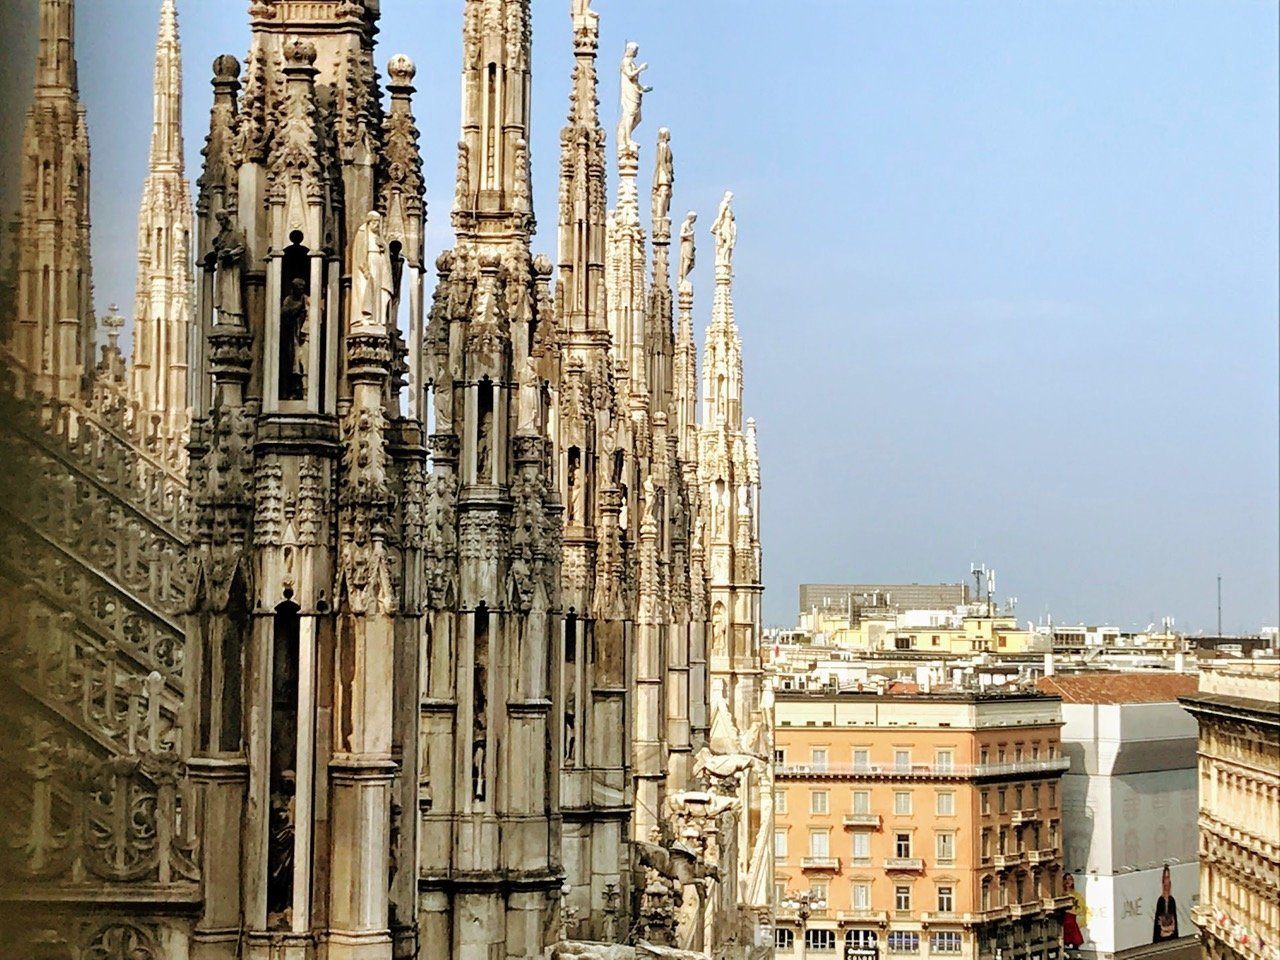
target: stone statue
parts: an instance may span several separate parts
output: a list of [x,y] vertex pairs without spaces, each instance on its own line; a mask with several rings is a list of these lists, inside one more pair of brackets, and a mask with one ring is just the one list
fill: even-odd
[[381,329],[386,327],[388,320],[388,308],[393,296],[392,264],[381,230],[382,216],[376,212],[370,212],[355,235],[351,259],[352,279],[352,327],[366,326]]
[[636,152],[637,148],[632,136],[642,119],[641,112],[643,93],[651,92],[652,88],[643,86],[640,80],[641,73],[648,68],[648,64],[635,62],[638,52],[638,44],[630,41],[626,46],[620,68],[621,78],[621,116],[618,128],[617,140],[619,151]]
[[669,219],[674,179],[673,158],[670,143],[670,131],[666,128],[661,128],[658,133],[652,193],[652,203],[651,218],[654,225]]
[[600,14],[590,8],[591,0],[571,0],[571,17],[575,32],[580,30],[587,29],[596,30]]
[[217,268],[217,276],[214,291],[214,304],[218,314],[217,322],[223,324],[244,325],[242,295],[242,270],[246,249],[246,241],[243,231],[237,229],[228,210],[219,210],[216,215],[219,231],[212,244]]
[[309,307],[309,299],[306,280],[295,277],[281,305],[280,314],[280,334],[279,395],[281,400],[301,400],[304,395],[304,371],[303,354],[307,335],[305,326]]
[[680,229],[680,254],[678,279],[682,285],[695,266],[695,225],[697,218],[697,214],[691,210],[685,217]]
[[518,407],[518,418],[517,433],[531,435],[538,433],[541,395],[541,378],[539,374],[537,358],[528,355],[523,362],[519,378]]
[[715,262],[717,267],[731,267],[737,232],[735,219],[732,208],[733,192],[726,192],[719,207],[716,219],[711,229],[716,241],[716,257]]

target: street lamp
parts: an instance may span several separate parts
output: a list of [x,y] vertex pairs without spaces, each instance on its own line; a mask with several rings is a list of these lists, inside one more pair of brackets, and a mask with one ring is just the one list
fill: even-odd
[[800,923],[800,945],[799,960],[805,960],[806,954],[806,942],[807,922],[813,910],[821,910],[827,908],[825,899],[815,896],[812,891],[803,891],[796,894],[793,898],[782,901],[782,905],[796,910]]

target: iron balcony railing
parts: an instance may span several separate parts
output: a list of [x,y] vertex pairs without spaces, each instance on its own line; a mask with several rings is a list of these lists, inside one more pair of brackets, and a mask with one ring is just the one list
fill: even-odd
[[1002,763],[972,764],[899,764],[811,763],[779,763],[775,765],[775,777],[882,777],[927,779],[950,778],[960,779],[1041,774],[1068,771],[1070,760],[1064,756]]

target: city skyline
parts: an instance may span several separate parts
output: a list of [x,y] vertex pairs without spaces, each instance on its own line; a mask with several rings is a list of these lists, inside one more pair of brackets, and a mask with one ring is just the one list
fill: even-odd
[[[1103,11],[1055,5],[1009,17],[995,4],[961,13],[822,4],[731,18],[721,2],[690,11],[657,3],[609,11],[601,35],[601,117],[610,132],[617,112],[616,60],[626,39],[639,41],[653,87],[637,137],[647,166],[659,123],[671,127],[677,166],[674,210],[697,209],[707,227],[722,188],[734,189],[742,225],[738,316],[764,456],[765,623],[790,625],[797,583],[823,580],[958,581],[977,560],[1000,570],[1002,593],[1020,597],[1019,617],[1141,625],[1172,615],[1187,630],[1216,628],[1215,577],[1223,575],[1223,630],[1252,630],[1277,620],[1275,332],[1275,24],[1263,5],[1148,7]],[[80,77],[94,144],[95,307],[131,309],[138,196],[145,168],[156,1],[134,0],[81,10]],[[413,24],[406,4],[388,0],[377,59],[405,51],[418,62],[418,112],[426,155],[429,256],[452,241],[447,218],[456,132],[456,10],[436,3]],[[533,167],[540,250],[554,249],[555,156],[569,57],[562,2],[535,2]],[[249,38],[240,4],[182,4],[188,171],[197,170],[210,96],[208,63],[217,52],[243,56]],[[848,56],[806,56],[819,20],[850,41]],[[697,329],[710,314],[711,268],[706,255],[695,274]],[[779,155],[755,146],[790,138],[816,146]],[[776,85],[749,64],[767,61],[791,82]],[[12,69],[30,73],[31,50],[16,52]],[[823,91],[852,90],[833,113]],[[721,44],[683,44],[687,35],[723,37]]]

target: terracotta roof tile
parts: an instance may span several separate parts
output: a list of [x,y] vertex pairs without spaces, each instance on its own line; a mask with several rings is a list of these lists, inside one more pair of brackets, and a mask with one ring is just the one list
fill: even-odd
[[1041,692],[1059,695],[1064,703],[1113,704],[1128,703],[1171,702],[1182,696],[1196,694],[1198,685],[1195,675],[1166,672],[1144,672],[1068,674],[1041,678],[1036,683]]

